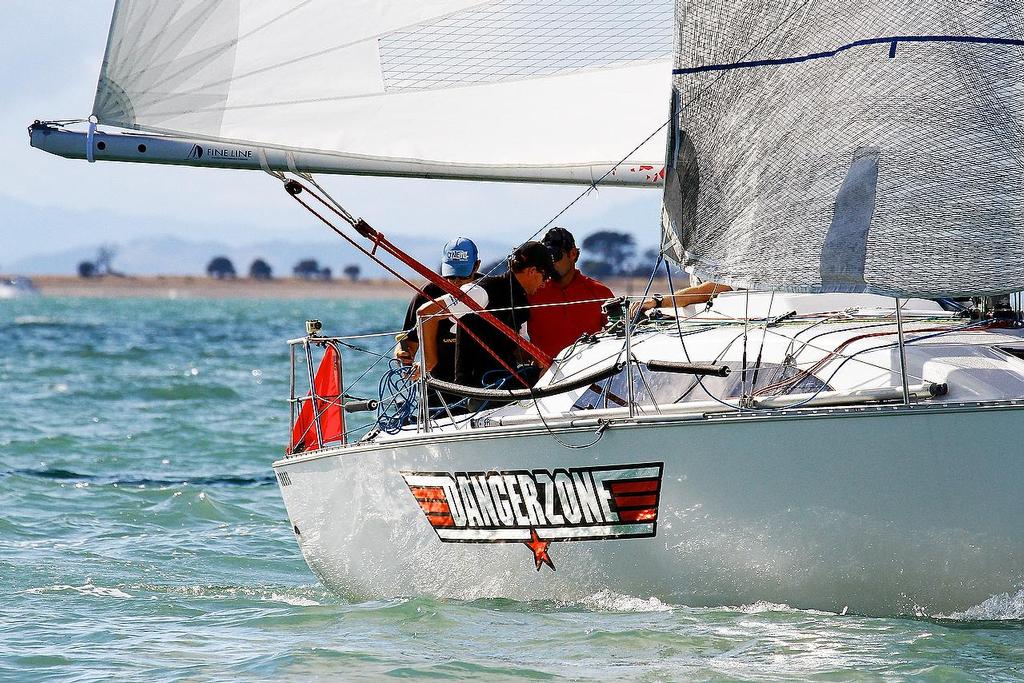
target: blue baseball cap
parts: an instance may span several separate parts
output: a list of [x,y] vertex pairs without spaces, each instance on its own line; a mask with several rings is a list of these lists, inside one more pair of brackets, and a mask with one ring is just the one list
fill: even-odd
[[474,271],[474,267],[478,259],[478,248],[472,240],[462,237],[457,237],[446,244],[443,248],[441,266],[441,276],[446,277],[469,277]]

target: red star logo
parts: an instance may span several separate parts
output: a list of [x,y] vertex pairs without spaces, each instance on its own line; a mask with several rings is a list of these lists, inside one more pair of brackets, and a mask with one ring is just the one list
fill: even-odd
[[533,552],[536,569],[539,573],[542,564],[546,564],[554,571],[555,567],[549,556],[548,549],[551,541],[542,541],[538,536],[535,530],[531,529],[531,540],[522,542]]

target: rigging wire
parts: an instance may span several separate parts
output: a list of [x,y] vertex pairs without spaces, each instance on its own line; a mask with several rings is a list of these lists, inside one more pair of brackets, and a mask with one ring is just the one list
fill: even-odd
[[747,353],[749,326],[750,319],[749,314],[750,289],[745,290],[744,313],[744,320],[743,341],[741,361],[741,381],[740,404],[742,406],[749,401],[746,390],[747,364]]
[[762,360],[762,356],[766,337],[767,337],[767,329],[772,319],[771,313],[775,295],[775,291],[773,290],[770,297],[767,311],[765,315],[759,348],[751,382],[751,393],[755,391],[760,368]]
[[[674,294],[675,290],[672,278],[671,270],[666,261],[666,271],[670,289],[673,293],[672,298],[674,313],[674,318],[682,349],[687,362],[693,362],[688,352],[682,331],[680,318],[678,308],[678,303]],[[698,375],[696,377],[698,384],[705,393],[713,400],[721,404],[734,410],[741,411],[740,405],[734,405],[715,396],[705,387],[702,376]],[[710,304],[713,298],[708,301],[708,308],[710,308]]]

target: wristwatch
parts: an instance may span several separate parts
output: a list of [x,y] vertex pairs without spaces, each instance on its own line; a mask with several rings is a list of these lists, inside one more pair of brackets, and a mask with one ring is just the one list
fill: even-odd
[[664,298],[662,294],[658,293],[651,296],[654,303],[654,307],[659,308],[662,306]]

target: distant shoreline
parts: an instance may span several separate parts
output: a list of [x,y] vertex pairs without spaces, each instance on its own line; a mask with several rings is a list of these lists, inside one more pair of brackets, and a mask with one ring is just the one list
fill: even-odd
[[[405,299],[411,297],[411,289],[402,282],[392,279],[370,279],[353,282],[348,280],[310,281],[293,278],[278,278],[268,281],[258,281],[245,278],[220,280],[199,276],[160,276],[81,278],[73,276],[58,276],[45,275],[30,277],[41,295],[59,297],[185,299],[298,299],[313,298],[336,299]],[[641,294],[647,283],[647,278],[611,278],[605,282],[617,295]],[[656,281],[652,291],[667,292],[667,283]]]

